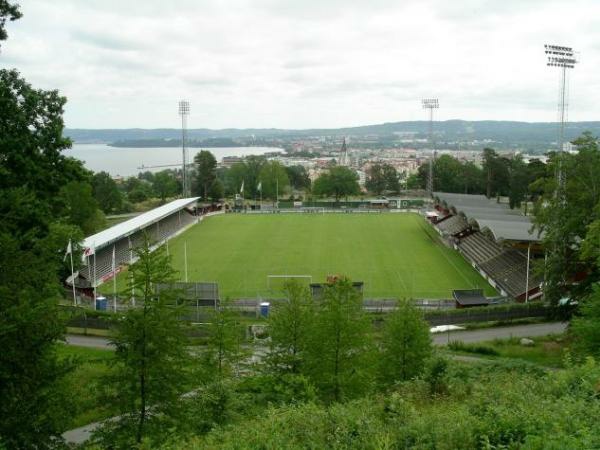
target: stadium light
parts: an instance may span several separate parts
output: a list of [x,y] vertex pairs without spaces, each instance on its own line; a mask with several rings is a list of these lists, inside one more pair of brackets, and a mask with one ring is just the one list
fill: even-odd
[[[573,69],[577,61],[574,50],[570,47],[546,44],[544,46],[547,57],[547,67],[560,67],[558,110],[558,140],[557,138],[558,153],[562,154],[565,138],[565,128],[568,118],[568,90],[567,69]],[[561,160],[559,160],[559,164],[556,175],[560,192],[564,186],[565,178]]]
[[182,120],[182,198],[186,198],[188,196],[188,192],[187,167],[187,151],[186,147],[187,129],[187,118],[190,112],[190,103],[186,100],[180,100],[179,103],[179,114]]
[[427,183],[427,189],[430,195],[433,196],[434,185],[433,180],[433,163],[436,158],[437,154],[433,140],[433,110],[439,108],[439,102],[437,98],[427,98],[422,100],[422,105],[423,109],[427,109],[429,112],[429,132],[428,139],[429,143],[433,150],[433,155],[429,162],[429,167]]

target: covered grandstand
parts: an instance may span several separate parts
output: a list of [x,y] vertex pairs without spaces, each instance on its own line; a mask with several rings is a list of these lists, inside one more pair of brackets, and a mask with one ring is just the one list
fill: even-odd
[[504,295],[520,300],[529,300],[541,295],[542,278],[533,270],[531,255],[532,248],[539,251],[540,234],[532,230],[533,226],[529,216],[525,216],[518,210],[510,209],[507,204],[497,202],[482,195],[455,194],[436,192],[434,197],[440,217],[435,226],[439,233],[449,238],[454,245],[488,281]]
[[176,200],[166,204],[90,236],[82,242],[83,252],[83,265],[75,279],[76,286],[80,288],[93,288],[110,279],[120,272],[122,266],[135,260],[133,249],[142,242],[143,234],[147,233],[151,240],[159,244],[179,234],[198,220],[196,209],[197,197]]

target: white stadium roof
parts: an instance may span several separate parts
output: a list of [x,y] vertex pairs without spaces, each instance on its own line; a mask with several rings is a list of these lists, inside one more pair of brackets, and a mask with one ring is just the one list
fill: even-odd
[[90,249],[97,250],[130,235],[184,208],[197,201],[199,197],[178,199],[142,214],[85,238],[82,244],[83,250]]
[[482,195],[476,195],[435,192],[434,197],[459,214],[464,215],[470,223],[476,222],[480,230],[489,230],[497,241],[504,240],[531,242],[539,242],[543,234],[532,230],[533,226],[530,216],[525,216],[517,209],[510,209],[507,204],[498,202],[494,199],[489,199]]

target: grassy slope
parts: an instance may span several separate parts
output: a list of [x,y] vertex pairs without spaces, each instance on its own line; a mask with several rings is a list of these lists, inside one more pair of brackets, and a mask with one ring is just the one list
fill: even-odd
[[95,349],[61,344],[57,344],[59,356],[63,358],[74,358],[78,363],[76,369],[68,375],[69,391],[75,402],[70,429],[82,426],[114,415],[116,411],[109,408],[101,401],[99,389],[102,377],[110,372],[109,362],[114,356],[114,352],[110,350]]
[[450,297],[452,288],[484,287],[489,296],[495,292],[456,252],[439,244],[436,236],[428,234],[424,220],[417,215],[397,214],[349,215],[339,214],[282,215],[231,215],[212,217],[170,242],[169,247],[175,267],[183,274],[183,244],[187,242],[188,264],[188,279],[198,281],[219,281],[222,296],[233,297],[267,295],[267,274],[311,274],[314,282],[323,281],[328,274],[342,274],[365,282],[365,294],[369,297],[420,297],[427,298]]
[[[548,335],[550,336],[533,337],[530,339],[534,341],[534,346],[521,346],[519,338],[501,339],[473,344],[463,344],[460,350],[452,352],[459,354],[466,354],[481,355],[482,358],[490,359],[499,358],[524,360],[537,365],[554,368],[560,368],[564,366],[566,351],[568,347],[568,343],[563,335]],[[497,355],[486,354],[485,349],[491,349],[497,353]]]

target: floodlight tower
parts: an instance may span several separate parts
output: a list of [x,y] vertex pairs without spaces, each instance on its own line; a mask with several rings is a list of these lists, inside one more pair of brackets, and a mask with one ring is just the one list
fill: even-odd
[[[548,67],[556,67],[560,68],[559,88],[558,113],[558,136],[557,143],[559,156],[563,151],[565,136],[565,126],[567,121],[568,107],[568,76],[567,69],[573,69],[578,61],[575,59],[575,53],[571,47],[552,45],[545,44],[545,53],[548,59],[547,64]],[[563,171],[561,158],[559,161],[556,177],[557,176],[558,187],[561,192],[565,182],[565,175]]]
[[187,118],[190,112],[190,106],[188,100],[180,100],[179,103],[179,114],[182,120],[182,187],[182,197],[185,198],[188,196],[189,186],[187,174],[187,151],[186,147],[187,131]]
[[434,186],[433,175],[433,165],[435,158],[436,160],[437,153],[435,149],[435,144],[433,141],[433,115],[434,109],[439,109],[439,104],[438,99],[434,98],[430,98],[426,99],[422,99],[422,108],[429,110],[429,118],[428,141],[433,150],[433,154],[429,161],[429,167],[427,183],[427,190],[432,197],[433,195]]

